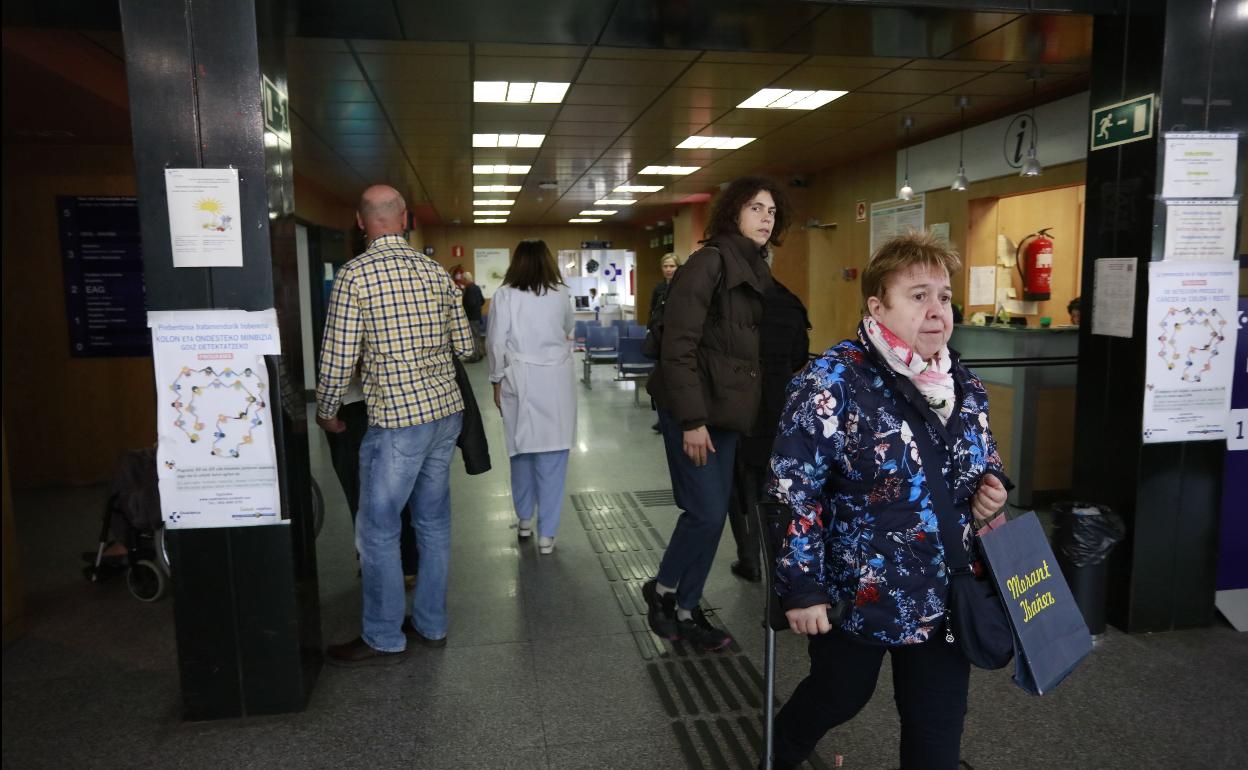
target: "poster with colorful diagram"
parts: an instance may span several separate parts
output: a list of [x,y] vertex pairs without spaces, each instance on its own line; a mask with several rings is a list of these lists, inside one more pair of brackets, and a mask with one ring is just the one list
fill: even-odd
[[288,523],[282,512],[274,438],[270,378],[264,355],[280,355],[280,345],[275,311],[208,310],[149,312],[157,393],[158,473],[162,515],[169,529],[250,526]]
[[243,257],[240,212],[239,178],[237,169],[165,169],[165,176],[172,254],[175,267],[242,267]]

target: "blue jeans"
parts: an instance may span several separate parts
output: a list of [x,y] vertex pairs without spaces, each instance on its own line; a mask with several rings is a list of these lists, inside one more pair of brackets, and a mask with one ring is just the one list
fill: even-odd
[[683,450],[683,430],[669,412],[661,409],[659,416],[676,505],[682,510],[661,562],[657,577],[658,583],[676,588],[677,607],[693,611],[698,605],[715,555],[728,513],[736,447],[740,436],[738,432],[707,426],[715,452],[708,454],[707,465],[696,467]]
[[539,537],[555,538],[560,520],[569,450],[519,454],[510,458],[512,495],[518,519],[529,519],[537,512]]
[[401,511],[409,505],[421,562],[411,605],[414,626],[425,638],[440,639],[447,635],[446,595],[449,570],[451,518],[449,476],[450,460],[461,429],[463,412],[431,422],[409,427],[389,429],[370,425],[361,447],[361,502],[356,524],[356,547],[360,557],[363,587],[363,641],[380,651],[403,651],[407,642],[401,627],[404,617],[405,591],[399,543],[402,528]]

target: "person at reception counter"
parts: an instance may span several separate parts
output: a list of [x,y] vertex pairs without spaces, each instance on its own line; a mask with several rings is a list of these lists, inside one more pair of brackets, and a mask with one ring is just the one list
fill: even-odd
[[[853,718],[872,698],[885,654],[890,654],[894,695],[901,721],[900,764],[902,769],[956,770],[960,760],[960,744],[967,707],[970,664],[958,643],[946,635],[948,593],[946,549],[967,549],[971,527],[991,521],[1004,509],[1008,483],[989,425],[986,387],[946,346],[952,332],[951,277],[960,261],[945,243],[924,232],[891,239],[877,251],[862,275],[864,313],[855,338],[840,342],[806,367],[791,384],[772,455],[769,495],[788,506],[792,516],[776,564],[777,592],[793,632],[809,636],[810,672],[775,718],[775,768],[798,768],[827,731]],[[934,511],[932,473],[948,484],[951,510]],[[918,443],[938,437],[938,468],[920,464]],[[938,519],[957,517],[963,537],[943,543]],[[835,604],[844,608],[834,626],[828,610]]]
[[1081,297],[1075,297],[1068,303],[1067,310],[1073,326],[1081,326]]

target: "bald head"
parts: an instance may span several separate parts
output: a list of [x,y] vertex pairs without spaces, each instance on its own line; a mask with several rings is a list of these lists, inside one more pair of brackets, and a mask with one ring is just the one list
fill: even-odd
[[369,240],[388,234],[403,234],[406,223],[406,204],[402,196],[395,188],[385,185],[375,185],[367,188],[362,194],[357,211],[357,223],[365,233]]

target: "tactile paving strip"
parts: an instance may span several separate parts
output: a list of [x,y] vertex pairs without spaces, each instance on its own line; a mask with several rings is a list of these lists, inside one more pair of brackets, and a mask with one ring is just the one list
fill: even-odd
[[[674,506],[671,490],[655,490],[635,493],[591,491],[570,494],[573,506],[632,634],[649,678],[671,722],[673,732],[688,768],[756,768],[763,743],[762,710],[765,694],[763,674],[734,641],[724,652],[706,653],[679,642],[671,642],[654,635],[648,627],[641,585],[656,574],[666,542],[643,513],[642,507]],[[704,597],[701,607],[712,624],[726,629]],[[831,766],[816,754],[807,762],[818,770],[827,770]]]

